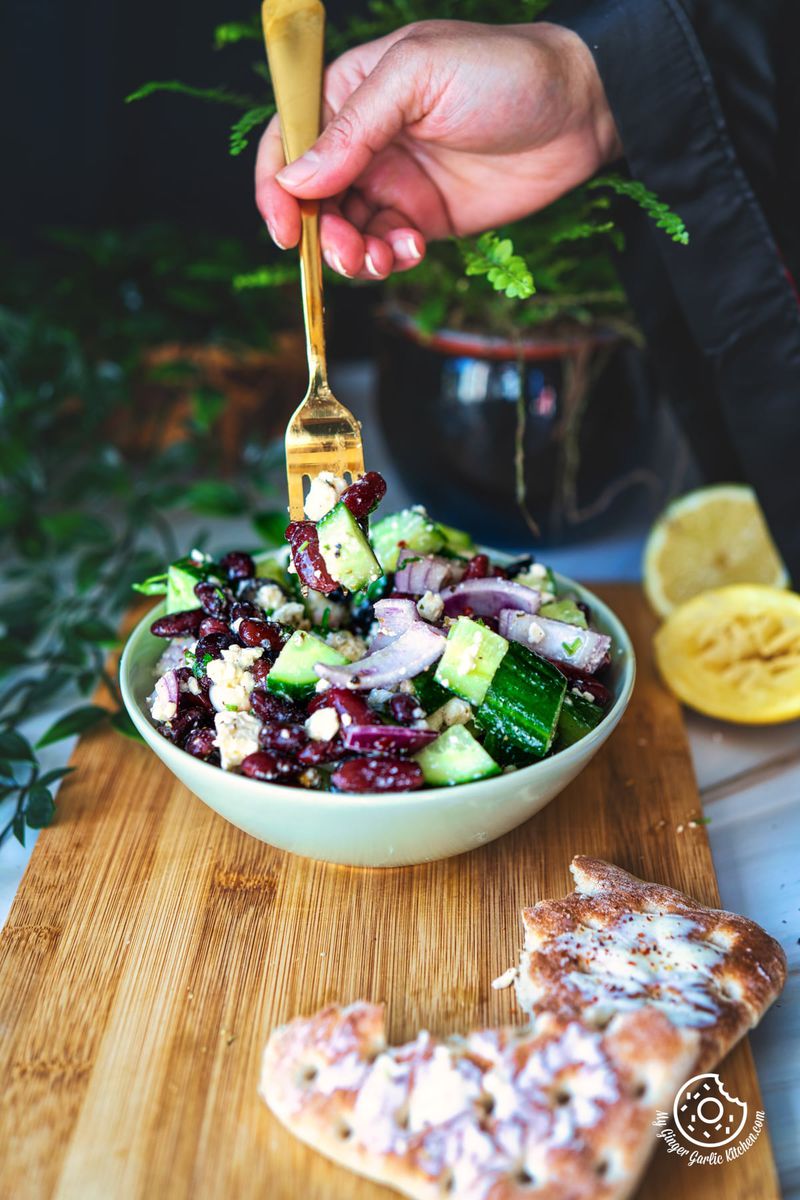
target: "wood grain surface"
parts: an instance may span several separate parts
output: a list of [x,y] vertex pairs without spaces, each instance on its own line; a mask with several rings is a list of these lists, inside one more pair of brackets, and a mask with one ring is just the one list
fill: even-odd
[[[521,938],[519,909],[571,889],[568,863],[576,852],[604,857],[644,877],[679,887],[706,904],[719,900],[705,830],[687,823],[701,811],[679,708],[655,679],[649,647],[652,623],[638,589],[618,584],[599,589],[628,626],[638,650],[639,675],[631,709],[606,747],[566,792],[520,829],[468,855],[422,866],[384,870],[350,869],[296,858],[248,838],[203,806],[144,747],[106,731],[84,737],[73,759],[78,769],[60,791],[58,824],[42,832],[0,941],[0,1104],[0,1196],[9,1200],[57,1197],[61,1200],[207,1200],[378,1200],[391,1194],[330,1164],[286,1134],[256,1095],[259,1059],[273,1025],[332,1001],[386,1000],[391,1037],[409,1039],[423,1026],[440,1035],[488,1024],[519,1022],[511,991],[493,992],[489,982],[517,959]],[[639,1195],[656,1200],[772,1200],[779,1191],[766,1127],[749,1153],[724,1167],[690,1167],[658,1146]],[[721,1068],[725,1085],[756,1111],[762,1103],[748,1045],[740,1044]]]

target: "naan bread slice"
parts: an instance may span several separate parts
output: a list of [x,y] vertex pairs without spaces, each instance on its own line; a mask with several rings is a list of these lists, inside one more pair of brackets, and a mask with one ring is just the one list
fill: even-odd
[[533,1028],[489,1029],[441,1042],[422,1032],[413,1042],[395,1048],[386,1045],[382,1007],[360,1002],[346,1008],[330,1007],[309,1018],[299,1018],[272,1033],[265,1051],[259,1093],[289,1131],[336,1162],[419,1200],[617,1200],[631,1193],[654,1145],[653,1117],[657,1108],[669,1107],[697,1056],[697,1036],[690,1031],[678,1030],[657,1010],[642,1010],[615,1018],[603,1032],[578,1020],[545,1014]]
[[614,1014],[633,1013],[647,1005],[663,1013],[675,1027],[697,1030],[700,1036],[698,1067],[702,1069],[717,1063],[744,1034],[757,1023],[781,991],[786,977],[786,958],[780,945],[755,923],[729,912],[707,908],[677,891],[642,880],[604,861],[578,856],[570,864],[577,890],[563,899],[543,901],[523,912],[525,939],[515,983],[519,1005],[529,1017],[547,1011],[601,1025]]

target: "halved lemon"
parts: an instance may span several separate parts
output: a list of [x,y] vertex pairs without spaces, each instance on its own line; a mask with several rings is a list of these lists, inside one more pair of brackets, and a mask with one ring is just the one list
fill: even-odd
[[756,497],[748,486],[729,484],[700,489],[675,500],[655,523],[645,547],[643,569],[645,591],[652,607],[663,618],[679,605],[706,590],[736,583],[759,583],[779,587],[788,586],[788,576],[768,529]]
[[800,717],[800,594],[766,586],[739,584],[702,593],[676,609],[656,633],[654,642],[657,664],[663,680],[678,698],[701,713],[730,721],[748,724],[772,724]]

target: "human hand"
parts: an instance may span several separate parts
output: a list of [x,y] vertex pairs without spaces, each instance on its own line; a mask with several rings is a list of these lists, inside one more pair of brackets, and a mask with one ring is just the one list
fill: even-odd
[[424,255],[426,240],[468,234],[517,219],[541,208],[592,176],[599,167],[621,153],[616,130],[591,53],[570,30],[546,23],[494,26],[454,21],[426,21],[346,52],[327,69],[324,86],[324,129],[315,146],[286,168],[277,116],[262,135],[256,166],[256,202],[275,242],[284,249],[296,245],[301,231],[298,199],[321,199],[321,246],[327,264],[344,275],[373,279],[415,266]]

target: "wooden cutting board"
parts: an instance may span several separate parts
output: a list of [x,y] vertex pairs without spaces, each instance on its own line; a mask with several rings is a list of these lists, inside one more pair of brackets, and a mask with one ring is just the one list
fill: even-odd
[[[599,589],[633,634],[640,672],[630,710],[610,742],[571,787],[522,828],[468,855],[415,868],[349,869],[293,857],[242,835],[192,797],[145,748],[108,731],[84,737],[72,761],[78,769],[60,791],[58,824],[41,834],[0,942],[0,1073],[4,1090],[0,1132],[0,1196],[9,1200],[50,1197],[66,1200],[208,1200],[378,1200],[391,1194],[328,1163],[285,1133],[255,1094],[262,1048],[273,1025],[332,1001],[385,1000],[393,1039],[410,1038],[423,1026],[438,1034],[518,1020],[511,991],[494,992],[489,982],[518,958],[521,907],[571,890],[568,865],[574,853],[598,855],[713,904],[719,896],[704,827],[689,828],[700,807],[679,707],[657,682],[650,655],[651,618],[638,589],[617,584]],[[651,1200],[773,1200],[779,1193],[767,1129],[744,1157],[723,1167],[688,1167],[659,1144],[640,1194]],[[722,1080],[755,1111],[762,1104],[748,1044],[741,1044],[723,1065]]]

